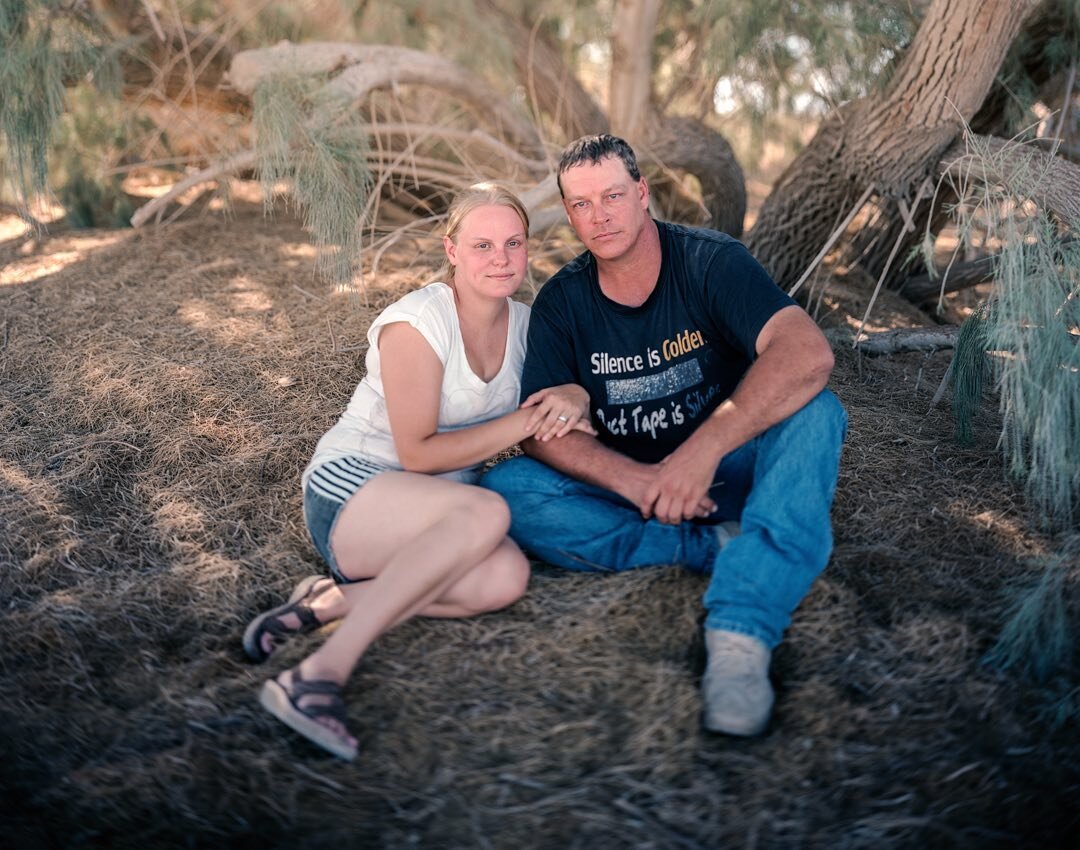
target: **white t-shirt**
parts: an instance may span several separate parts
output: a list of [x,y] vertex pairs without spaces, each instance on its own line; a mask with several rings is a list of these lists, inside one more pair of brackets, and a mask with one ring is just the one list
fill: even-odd
[[[436,282],[409,293],[385,309],[374,321],[368,331],[369,348],[366,357],[366,375],[356,388],[346,409],[338,421],[320,440],[302,478],[305,487],[314,468],[329,461],[348,456],[359,457],[391,469],[402,469],[393,440],[384,397],[378,339],[382,328],[391,323],[406,322],[419,331],[435,352],[444,368],[437,424],[438,431],[446,431],[482,423],[513,411],[519,403],[521,370],[525,354],[530,307],[507,298],[510,309],[504,357],[500,371],[486,383],[473,372],[466,358],[452,289],[446,283]],[[482,464],[442,474],[447,477],[471,483],[477,481]]]

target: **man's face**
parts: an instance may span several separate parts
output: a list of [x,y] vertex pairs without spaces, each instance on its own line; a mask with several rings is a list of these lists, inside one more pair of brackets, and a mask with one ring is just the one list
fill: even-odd
[[569,220],[577,235],[596,258],[606,260],[618,259],[633,247],[647,220],[649,193],[645,178],[634,181],[619,157],[605,157],[598,163],[584,163],[571,167],[562,173],[563,203]]

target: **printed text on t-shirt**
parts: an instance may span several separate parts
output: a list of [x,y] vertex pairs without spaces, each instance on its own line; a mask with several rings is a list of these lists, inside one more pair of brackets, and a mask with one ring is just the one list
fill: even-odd
[[[605,380],[606,406],[598,406],[595,413],[602,426],[614,435],[646,434],[656,440],[659,432],[684,423],[688,414],[696,419],[719,389],[715,386],[703,387],[704,376],[697,356],[683,359],[658,372],[645,375],[633,375],[682,357],[706,345],[702,331],[686,329],[667,338],[658,347],[646,346],[644,355],[614,356],[606,352],[593,352],[590,357],[593,374],[617,376]],[[655,405],[661,398],[669,401]],[[682,394],[682,398],[671,398]]]
[[663,341],[658,349],[647,345],[644,359],[640,354],[628,356],[613,356],[606,352],[595,352],[590,356],[591,370],[593,374],[615,374],[636,371],[657,366],[705,345],[705,341],[700,331],[687,329]]

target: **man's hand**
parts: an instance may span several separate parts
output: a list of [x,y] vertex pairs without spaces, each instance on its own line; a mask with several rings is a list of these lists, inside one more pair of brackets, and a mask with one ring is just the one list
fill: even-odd
[[695,450],[694,441],[690,440],[654,467],[655,472],[639,506],[644,517],[654,516],[663,523],[676,524],[688,520],[707,516],[716,510],[716,505],[709,495],[718,462],[708,453]]

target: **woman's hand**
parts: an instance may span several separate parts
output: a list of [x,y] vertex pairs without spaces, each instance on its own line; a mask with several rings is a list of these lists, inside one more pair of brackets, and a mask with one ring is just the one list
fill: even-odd
[[574,429],[595,436],[597,432],[593,429],[589,417],[589,395],[584,388],[576,384],[565,384],[544,389],[533,393],[519,407],[524,408],[535,408],[526,423],[526,431],[539,441],[545,442],[555,437],[562,437]]

